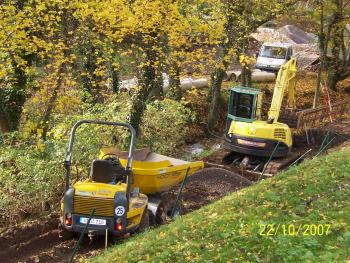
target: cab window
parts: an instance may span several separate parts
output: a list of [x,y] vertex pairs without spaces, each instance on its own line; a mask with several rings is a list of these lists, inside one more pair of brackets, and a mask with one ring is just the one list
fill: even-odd
[[253,118],[252,113],[253,106],[254,96],[250,94],[240,93],[235,93],[234,100],[232,101],[233,105],[232,106],[233,112],[232,116],[233,115],[240,118],[246,118],[248,119]]

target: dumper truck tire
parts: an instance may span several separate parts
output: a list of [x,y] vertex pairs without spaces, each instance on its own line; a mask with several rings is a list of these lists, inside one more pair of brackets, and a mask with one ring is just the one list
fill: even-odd
[[134,233],[141,233],[146,232],[149,228],[149,212],[147,208],[146,208],[143,213],[142,216],[141,221],[139,226],[135,231]]
[[[160,202],[156,212],[155,219],[156,223],[161,225],[166,224],[171,220],[171,218],[174,206],[177,198],[177,194],[170,192],[166,192],[168,193],[163,193],[161,196],[161,202]],[[176,206],[174,217],[178,215],[182,215],[183,213],[183,209],[181,200],[179,200]]]
[[148,209],[149,221],[149,226],[152,227],[156,225],[155,216],[152,211]]
[[71,239],[75,237],[76,237],[76,233],[69,231],[66,229],[64,227],[61,222],[60,224],[59,222],[58,227],[58,233],[59,239],[63,241]]

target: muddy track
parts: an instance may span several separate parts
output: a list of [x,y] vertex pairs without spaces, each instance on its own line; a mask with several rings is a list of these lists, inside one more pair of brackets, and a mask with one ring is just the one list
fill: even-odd
[[[245,187],[249,186],[253,183],[251,181],[237,174],[232,172],[225,169],[217,168],[207,168],[195,173],[188,178],[186,185],[183,190],[181,197],[184,210],[183,209],[184,213],[188,213],[200,208],[205,205],[221,198],[228,194],[238,190]],[[178,195],[180,186],[175,186],[171,191]]]
[[28,258],[32,255],[37,254],[40,250],[44,250],[51,247],[60,242],[58,235],[58,215],[52,215],[52,217],[44,219],[43,222],[33,222],[29,225],[21,228],[14,227],[1,234],[0,241],[0,257],[6,262],[14,262],[21,261]]

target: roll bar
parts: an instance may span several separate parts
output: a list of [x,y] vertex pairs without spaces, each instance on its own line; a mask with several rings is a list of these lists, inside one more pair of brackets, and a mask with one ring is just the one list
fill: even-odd
[[132,176],[132,164],[133,154],[135,142],[136,133],[134,129],[131,125],[127,123],[117,122],[112,122],[100,120],[83,120],[76,122],[72,128],[70,136],[68,148],[64,164],[66,170],[65,181],[65,187],[67,191],[69,189],[69,185],[71,166],[71,162],[74,143],[75,135],[77,129],[80,125],[85,124],[91,124],[104,125],[124,127],[128,129],[131,135],[130,143],[126,167],[127,180],[127,184],[126,195],[128,204],[129,206],[129,201],[131,188]]

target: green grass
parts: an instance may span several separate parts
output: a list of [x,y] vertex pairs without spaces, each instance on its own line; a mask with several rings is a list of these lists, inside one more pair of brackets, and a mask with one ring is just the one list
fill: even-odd
[[[157,228],[144,234],[127,239],[124,243],[114,246],[100,256],[90,259],[90,262],[221,262],[350,262],[350,147],[308,162],[253,186],[234,193],[218,201],[180,218],[171,224]],[[259,236],[260,224],[273,224],[288,225],[292,224],[297,227],[302,224],[330,224],[330,229],[328,235],[317,236],[290,236],[279,233],[273,236]],[[309,206],[304,204],[311,198],[315,199]]]

